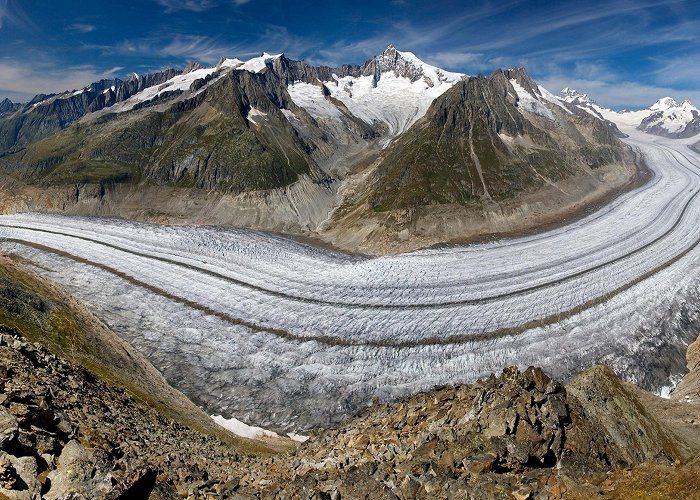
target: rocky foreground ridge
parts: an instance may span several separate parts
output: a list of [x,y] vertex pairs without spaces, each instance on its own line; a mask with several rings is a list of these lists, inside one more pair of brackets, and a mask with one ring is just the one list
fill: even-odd
[[275,456],[243,453],[213,437],[207,437],[169,419],[137,401],[123,389],[101,381],[84,368],[61,360],[40,345],[28,342],[15,331],[2,326],[0,336],[0,498],[378,498],[574,498],[595,493],[619,498],[618,483],[639,473],[660,470],[682,498],[700,498],[693,474],[700,473],[700,463],[687,460],[693,453],[644,406],[605,366],[594,367],[563,386],[534,367],[522,372],[514,368],[471,385],[438,388],[391,405],[375,405],[335,429],[321,431],[294,452]]

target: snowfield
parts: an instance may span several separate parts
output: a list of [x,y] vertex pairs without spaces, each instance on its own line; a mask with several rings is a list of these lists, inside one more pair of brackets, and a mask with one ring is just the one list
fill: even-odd
[[510,365],[539,365],[560,378],[597,362],[607,362],[628,379],[659,390],[684,368],[685,345],[697,335],[700,273],[700,156],[685,146],[693,140],[671,140],[625,129],[630,144],[640,149],[656,176],[644,186],[628,193],[582,220],[544,233],[474,245],[428,250],[395,256],[364,258],[315,248],[277,236],[249,230],[185,226],[158,226],[118,220],[27,214],[0,216],[0,250],[18,255],[35,264],[35,271],[60,283],[90,307],[108,325],[147,355],[172,384],[213,414],[280,431],[299,431],[335,422],[369,401],[371,397],[393,398],[440,384],[470,381]]

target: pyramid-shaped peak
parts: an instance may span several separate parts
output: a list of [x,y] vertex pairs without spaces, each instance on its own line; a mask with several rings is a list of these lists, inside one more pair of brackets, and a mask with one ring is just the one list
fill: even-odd
[[520,86],[533,95],[540,95],[539,87],[529,75],[523,66],[518,67],[514,67],[504,71],[504,73],[509,80],[514,81]]

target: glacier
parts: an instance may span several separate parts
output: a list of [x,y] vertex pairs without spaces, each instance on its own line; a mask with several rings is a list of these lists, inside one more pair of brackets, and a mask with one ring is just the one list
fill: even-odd
[[317,248],[272,234],[250,230],[200,226],[160,226],[115,219],[82,218],[32,213],[0,216],[0,250],[23,258],[40,274],[61,284],[89,307],[105,323],[149,357],[170,382],[210,413],[281,432],[299,432],[336,422],[377,396],[387,400],[442,384],[468,382],[509,365],[540,365],[556,377],[565,377],[595,363],[606,362],[629,380],[658,391],[684,369],[685,348],[700,328],[698,261],[700,257],[700,156],[686,146],[693,141],[662,138],[622,127],[629,136],[626,141],[643,155],[655,176],[647,183],[583,218],[553,230],[516,238],[371,258]]

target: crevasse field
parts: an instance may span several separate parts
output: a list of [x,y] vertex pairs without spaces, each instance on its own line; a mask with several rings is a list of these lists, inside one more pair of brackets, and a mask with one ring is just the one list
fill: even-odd
[[649,182],[578,222],[547,232],[520,238],[378,258],[361,258],[310,247],[284,238],[250,230],[149,225],[119,220],[23,214],[0,217],[0,250],[19,255],[33,263],[37,272],[63,285],[117,332],[146,354],[171,382],[209,412],[278,430],[300,431],[337,421],[378,395],[389,399],[444,383],[468,382],[509,365],[539,365],[560,378],[598,362],[608,363],[625,377],[659,392],[684,368],[685,345],[697,334],[700,267],[700,156],[685,146],[688,141],[665,139],[626,129],[629,144],[640,149],[656,176]]

